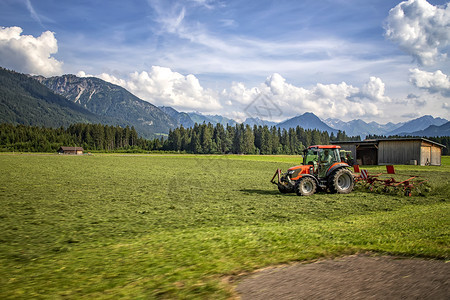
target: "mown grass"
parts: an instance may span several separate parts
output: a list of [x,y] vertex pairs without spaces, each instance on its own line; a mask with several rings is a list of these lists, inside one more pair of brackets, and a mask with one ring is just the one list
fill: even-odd
[[[444,157],[441,167],[395,166],[399,176],[420,175],[428,179],[433,190],[426,196],[405,197],[400,195],[376,194],[358,190],[348,195],[317,194],[310,197],[299,197],[294,194],[282,195],[268,182],[277,168],[286,169],[301,162],[296,156],[144,155],[126,156],[114,155],[72,156],[44,155],[0,155],[0,297],[5,298],[174,298],[226,298],[232,295],[231,285],[222,279],[226,276],[235,275],[273,264],[368,251],[443,259],[449,259],[450,197],[450,157]],[[384,166],[367,167],[371,173],[384,171]]]

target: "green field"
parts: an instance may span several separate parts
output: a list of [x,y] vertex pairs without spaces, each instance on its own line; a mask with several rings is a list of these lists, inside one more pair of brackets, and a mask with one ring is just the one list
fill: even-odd
[[[2,154],[0,158],[0,298],[67,298],[71,299],[124,298],[137,299],[196,298],[219,299],[233,296],[233,285],[227,278],[269,265],[370,251],[408,256],[450,259],[450,157],[443,157],[443,167],[398,166],[397,171],[402,175],[419,174],[428,179],[432,189],[427,196],[406,197],[401,195],[379,194],[359,190],[347,195],[319,193],[310,197],[299,197],[294,194],[282,195],[269,181],[278,166],[284,170],[299,163],[299,158],[292,156],[248,156],[142,155],[130,156],[111,155],[75,156]],[[379,166],[368,168],[372,172],[385,170]]]

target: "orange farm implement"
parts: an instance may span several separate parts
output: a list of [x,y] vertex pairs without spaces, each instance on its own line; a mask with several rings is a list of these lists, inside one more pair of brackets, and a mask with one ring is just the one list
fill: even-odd
[[[406,196],[411,196],[415,192],[420,194],[425,186],[426,180],[418,178],[420,176],[415,176],[397,175],[393,165],[386,165],[386,173],[382,173],[372,174],[365,170],[360,170],[358,165],[354,165],[355,180],[357,184],[362,186],[370,191],[381,192],[400,192]],[[398,177],[403,176],[403,179],[396,179],[392,176],[395,175]]]

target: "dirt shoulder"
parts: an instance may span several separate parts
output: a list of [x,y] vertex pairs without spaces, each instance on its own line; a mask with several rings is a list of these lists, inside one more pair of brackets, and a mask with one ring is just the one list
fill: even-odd
[[359,254],[330,260],[325,260],[307,264],[297,264],[266,269],[254,273],[240,280],[236,290],[241,299],[275,299],[279,300],[286,299],[450,299],[450,289],[449,285],[450,273],[450,262],[439,260],[416,259],[387,256],[375,256]]

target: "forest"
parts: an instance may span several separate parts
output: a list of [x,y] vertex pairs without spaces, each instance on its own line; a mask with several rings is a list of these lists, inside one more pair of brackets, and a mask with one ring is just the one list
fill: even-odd
[[191,128],[180,127],[170,131],[168,136],[152,139],[146,139],[139,137],[134,127],[125,127],[95,124],[78,123],[65,127],[53,128],[2,123],[0,127],[0,151],[37,152],[56,152],[60,146],[77,146],[82,147],[87,151],[118,152],[138,152],[167,151],[200,154],[299,154],[305,147],[315,144],[327,144],[331,141],[340,140],[340,141],[359,140],[360,137],[349,137],[342,131],[337,134],[306,129],[299,127],[289,130],[265,126],[253,126],[241,124],[234,126],[218,124],[214,126],[210,123],[196,124]]
[[[53,128],[2,123],[0,127],[0,151],[37,152],[55,152],[62,146],[77,146],[82,147],[87,151],[112,152],[148,152],[161,151],[202,154],[299,154],[308,146],[318,144],[328,144],[332,141],[360,141],[360,136],[350,137],[340,130],[337,134],[302,128],[298,126],[289,130],[265,126],[254,126],[239,124],[234,126],[218,124],[196,124],[191,128],[179,127],[170,131],[167,136],[153,139],[145,139],[139,136],[134,127],[125,127],[96,124],[79,123],[65,127]],[[429,139],[444,145],[443,155],[449,155],[450,137],[430,137]],[[366,138],[387,138],[384,136],[369,136]]]

